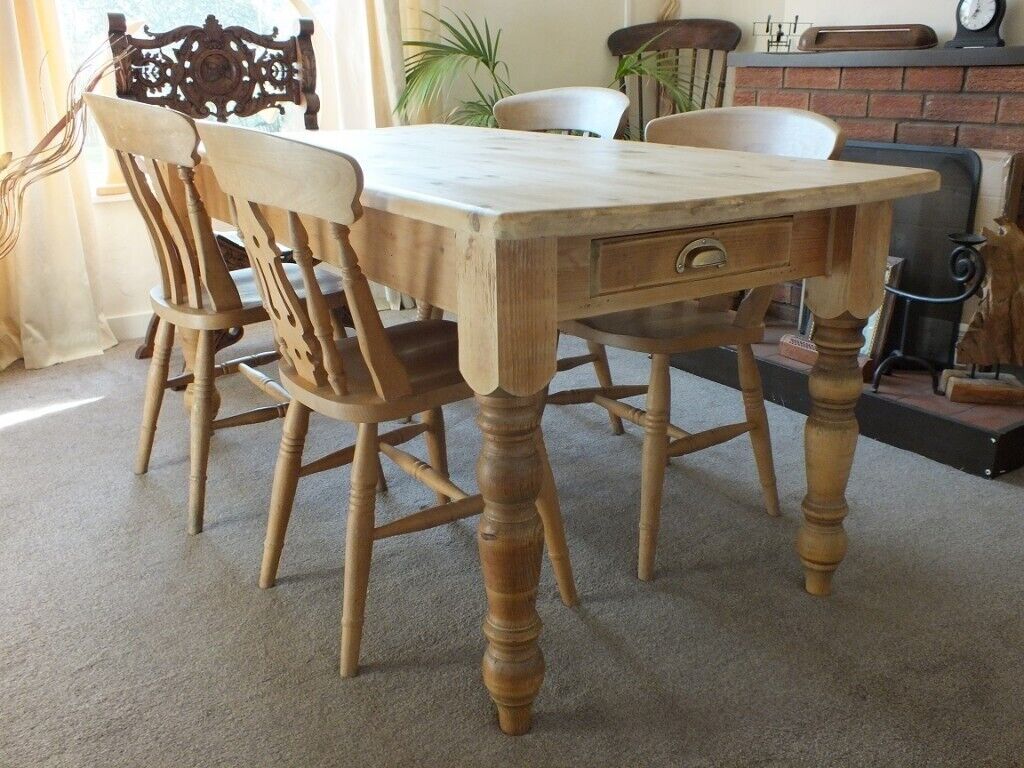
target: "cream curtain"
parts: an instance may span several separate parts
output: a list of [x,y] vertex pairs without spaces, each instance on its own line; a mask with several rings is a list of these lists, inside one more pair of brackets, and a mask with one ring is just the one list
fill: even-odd
[[[22,356],[28,369],[101,353],[116,342],[104,318],[99,315],[89,276],[89,260],[97,258],[90,195],[83,162],[76,162],[71,168],[33,185],[26,196],[22,231],[17,248],[0,263],[0,370]],[[11,151],[17,156],[30,150],[64,111],[65,93],[70,74],[65,59],[54,0],[0,0],[0,151]]]
[[439,15],[439,0],[338,0],[332,4],[333,17],[323,19],[328,27],[326,35],[314,34],[319,80],[318,90],[321,96],[321,126],[325,128],[367,128],[394,125],[399,119],[393,111],[404,82],[402,40],[420,37],[431,29],[432,22],[427,13]]
[[[421,39],[430,33],[433,23],[428,14],[439,15],[439,0],[336,0],[321,18],[322,26],[313,36],[318,68],[318,92],[321,98],[320,124],[322,128],[354,129],[392,126],[401,120],[394,110],[404,84],[402,39]],[[373,285],[373,291],[380,309],[398,309],[413,305],[413,300],[383,286]]]

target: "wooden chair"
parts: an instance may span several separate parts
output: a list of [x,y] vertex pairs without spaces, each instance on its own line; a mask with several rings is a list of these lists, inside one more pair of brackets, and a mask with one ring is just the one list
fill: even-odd
[[625,95],[612,89],[596,87],[562,87],[519,94],[503,98],[494,104],[494,115],[499,128],[525,131],[571,133],[606,139],[613,139],[620,128],[629,100]]
[[[607,42],[610,52],[621,60],[645,46],[644,51],[657,55],[659,67],[675,74],[682,92],[686,94],[693,109],[716,108],[722,106],[727,72],[726,61],[728,52],[735,50],[743,36],[740,28],[732,22],[713,19],[687,19],[653,22],[620,29],[610,35]],[[629,113],[625,133],[629,137],[652,120],[679,111],[675,102],[658,82],[648,82],[636,76],[620,79],[621,90],[630,95],[633,105]]]
[[[564,87],[513,95],[500,100],[494,106],[494,114],[499,127],[505,129],[540,132],[571,133],[604,139],[613,139],[620,130],[630,100],[624,94],[611,89],[595,87]],[[565,371],[592,363],[599,383],[603,388],[613,386],[606,352],[603,346],[587,341],[588,354],[563,358],[558,361],[558,371]],[[624,431],[621,418],[614,414],[608,414],[614,434],[619,435]]]
[[[223,123],[233,116],[246,117],[274,108],[283,113],[283,105],[290,103],[305,106],[304,121],[306,129],[318,129],[319,98],[316,93],[316,64],[312,43],[313,21],[300,18],[298,35],[278,39],[276,29],[270,34],[261,34],[239,26],[223,27],[211,13],[202,26],[184,25],[165,32],[151,32],[147,26],[145,37],[129,36],[125,15],[111,12],[108,16],[108,38],[115,60],[121,56],[115,71],[116,92],[119,98],[170,108],[195,119],[213,118]],[[238,239],[228,234],[218,234],[217,239],[229,269],[248,268],[248,259]],[[154,317],[136,354],[140,360],[152,354],[157,322]],[[220,347],[236,342],[242,334],[236,331],[219,339]]]
[[[350,226],[361,217],[362,170],[354,159],[344,154],[255,131],[203,122],[198,128],[218,182],[236,208],[240,230],[270,309],[281,356],[280,371],[284,387],[293,399],[288,408],[274,481],[260,582],[263,589],[274,585],[298,478],[352,463],[350,501],[346,536],[340,666],[342,676],[353,676],[357,671],[373,541],[401,534],[420,531],[482,512],[483,497],[462,492],[448,477],[442,406],[473,396],[459,371],[457,325],[449,320],[419,320],[384,328],[348,237]],[[331,221],[338,262],[356,331],[355,337],[335,339],[328,318],[328,309],[312,276],[305,230],[300,215]],[[378,452],[436,493],[438,505],[378,527],[374,520],[375,490],[378,479]],[[552,475],[539,440],[545,476],[537,508],[543,521],[548,549],[563,601],[570,606],[576,597]],[[302,455],[309,418],[312,412],[357,425],[356,444],[304,465]],[[304,305],[285,277],[286,269],[261,205],[288,211],[291,243],[307,284],[308,300]],[[422,433],[426,436],[430,465],[396,447]],[[421,420],[381,434],[381,422],[408,418],[421,413]]]
[[[198,137],[192,120],[172,110],[89,93],[85,100],[109,147],[114,151],[134,201],[146,223],[159,264],[162,281],[149,294],[158,325],[148,382],[135,471],[139,475],[147,472],[164,390],[192,383],[189,516],[189,533],[200,533],[203,525],[206,479],[212,431],[284,417],[286,396],[253,367],[275,361],[278,353],[258,354],[215,366],[215,340],[218,332],[268,320],[252,268],[229,270],[222,259],[206,211],[194,185],[194,169],[199,162]],[[215,419],[219,404],[214,378],[240,371],[280,403],[236,415]],[[344,307],[345,299],[339,276],[317,267],[315,274],[327,306],[334,310]],[[169,378],[169,359],[176,328],[182,333],[184,351],[191,373]],[[305,295],[299,267],[291,265],[283,273],[301,297]]]
[[[572,390],[551,395],[548,402],[558,404],[594,403],[644,429],[639,536],[638,577],[645,581],[653,578],[665,468],[669,457],[689,454],[749,433],[767,512],[773,516],[780,514],[768,424],[759,373],[751,345],[763,340],[764,317],[771,299],[771,286],[749,291],[736,311],[703,306],[699,302],[685,301],[650,309],[624,311],[560,324],[560,330],[593,343],[649,354],[653,363],[644,411],[619,401],[636,393],[627,387]],[[647,125],[646,138],[648,142],[749,151],[780,156],[825,159],[837,157],[843,145],[842,131],[833,121],[806,111],[778,108],[738,107],[685,113],[658,119]],[[670,423],[670,355],[726,345],[736,345],[745,421],[692,434]],[[714,269],[728,258],[725,245],[703,235],[680,253],[687,269]]]

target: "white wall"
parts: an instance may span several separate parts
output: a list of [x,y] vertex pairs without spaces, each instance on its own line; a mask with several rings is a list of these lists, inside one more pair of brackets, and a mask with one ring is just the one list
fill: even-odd
[[[468,14],[479,25],[486,19],[493,31],[503,29],[500,52],[509,65],[512,85],[518,92],[556,86],[583,85],[607,85],[611,82],[615,64],[605,44],[608,33],[623,26],[626,0],[488,0],[453,0],[443,5]],[[634,0],[639,3],[653,0]]]
[[119,341],[140,336],[144,333],[150,317],[149,290],[159,282],[159,272],[145,225],[133,202],[126,194],[115,198],[101,198],[94,206],[98,247],[90,264],[91,281],[96,293],[101,313],[105,315],[115,336]]
[[[788,19],[797,13],[804,19],[817,25],[832,24],[837,25],[860,24],[914,23],[925,24],[934,28],[939,37],[940,45],[955,35],[955,0],[849,0],[845,2],[838,0],[785,0],[785,12]],[[1021,3],[1010,1],[1003,27],[1003,36],[1009,45],[1024,45],[1024,8]]]
[[[479,23],[485,19],[504,30],[502,48],[512,71],[513,85],[520,90],[579,84],[599,85],[609,80],[613,66],[604,43],[608,34],[626,23],[628,14],[634,24],[656,19],[666,0],[464,0],[454,0],[445,5],[468,13]],[[752,37],[753,22],[768,17],[790,19],[799,14],[802,20],[818,25],[921,23],[934,27],[942,44],[955,34],[955,0],[680,0],[680,17],[723,18],[738,24],[744,33],[741,50],[763,49],[764,41]],[[1002,33],[1009,45],[1024,45],[1024,2],[1010,2]]]

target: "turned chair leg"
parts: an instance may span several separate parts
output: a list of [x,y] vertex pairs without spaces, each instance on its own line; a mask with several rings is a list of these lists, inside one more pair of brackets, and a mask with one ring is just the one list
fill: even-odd
[[[446,443],[445,426],[442,408],[437,408],[422,413],[420,417],[423,423],[427,425],[428,429],[424,436],[427,446],[429,462],[432,467],[447,477],[449,473]],[[437,505],[447,504],[451,500],[441,493],[437,493]]]
[[259,584],[260,588],[265,589],[274,586],[297,486],[306,436],[308,429],[310,409],[294,399],[289,405],[284,421],[277,463],[275,470]]
[[389,488],[384,472],[382,463],[379,454],[376,459],[377,465],[377,478],[376,491],[382,494],[387,493]]
[[145,396],[142,422],[134,471],[138,475],[145,474],[148,470],[159,415],[168,378],[170,357],[173,344],[174,328],[173,324],[166,320],[161,320],[154,315],[158,323],[156,331]]
[[536,436],[538,457],[541,464],[542,484],[537,500],[536,506],[544,528],[545,543],[562,601],[567,606],[571,607],[577,604],[578,598],[566,539],[563,519],[554,478],[541,429],[537,428]]
[[668,444],[668,417],[670,396],[669,355],[657,354],[652,357],[651,377],[646,402],[646,414],[643,419],[645,432],[642,456],[641,504],[639,531],[638,578],[647,582],[653,578]]
[[[598,382],[601,387],[606,388],[612,387],[613,385],[606,349],[603,345],[594,342],[586,341],[588,350],[591,355],[595,355],[596,359],[593,364]],[[609,412],[609,417],[614,435],[620,435],[624,434],[623,424],[621,418],[616,415]]]
[[738,361],[739,377],[746,417],[752,426],[750,437],[767,513],[772,516],[779,516],[780,509],[772,451],[770,434],[761,380],[751,345],[738,345]]
[[206,483],[212,424],[216,409],[215,402],[214,363],[216,331],[199,331],[195,356],[190,432],[190,448],[191,462],[189,508],[189,533],[199,534],[203,528]]
[[359,424],[351,475],[350,500],[347,525],[340,649],[340,673],[342,677],[353,677],[357,672],[373,543],[375,495],[378,469],[378,426],[374,424]]

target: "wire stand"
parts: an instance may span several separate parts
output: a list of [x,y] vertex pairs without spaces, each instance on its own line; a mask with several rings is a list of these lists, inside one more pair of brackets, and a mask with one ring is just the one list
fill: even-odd
[[[953,281],[963,287],[959,295],[948,297],[932,297],[913,294],[891,286],[885,286],[885,291],[904,301],[899,345],[876,368],[872,382],[872,391],[877,393],[883,375],[889,373],[897,363],[908,363],[928,371],[931,377],[933,393],[939,395],[939,372],[931,361],[906,353],[911,305],[915,303],[938,305],[948,305],[961,304],[980,290],[986,274],[986,264],[979,250],[987,241],[983,236],[967,233],[949,234],[949,238],[956,246],[950,255],[949,270]],[[950,349],[950,367],[954,366],[954,352],[957,334],[954,328]]]

